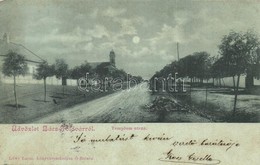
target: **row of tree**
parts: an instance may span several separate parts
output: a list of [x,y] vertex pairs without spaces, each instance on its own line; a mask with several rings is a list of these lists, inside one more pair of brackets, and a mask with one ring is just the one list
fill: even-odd
[[[69,66],[64,59],[57,59],[54,64],[50,64],[46,61],[39,63],[33,76],[34,78],[39,80],[43,80],[44,84],[44,101],[46,102],[47,89],[46,88],[46,78],[54,76],[59,79],[62,79],[63,91],[64,93],[64,87],[66,84],[66,79],[78,79],[86,76],[86,73],[89,73],[90,79],[91,77],[100,78],[109,77],[116,78],[120,78],[124,81],[127,80],[127,76],[133,78],[135,78],[141,81],[142,77],[131,76],[133,75],[128,74],[123,70],[115,69],[111,72],[108,67],[109,63],[102,63],[95,68],[92,68],[90,64],[86,61],[82,64],[71,69],[69,69]],[[18,108],[17,94],[16,89],[16,81],[17,77],[21,75],[23,76],[27,74],[28,69],[27,62],[28,60],[22,55],[15,52],[11,52],[6,55],[4,60],[3,67],[2,71],[4,75],[9,77],[13,77],[14,83],[13,82],[14,88],[14,93],[16,108]]]
[[196,52],[191,55],[186,56],[178,61],[174,61],[170,64],[166,65],[163,69],[158,72],[156,72],[152,79],[156,77],[166,77],[170,74],[175,75],[173,74],[178,73],[178,77],[189,77],[191,83],[195,82],[195,79],[199,79],[202,83],[203,79],[209,79],[210,77],[211,67],[213,62],[215,58],[210,56],[207,52]]
[[[14,83],[13,81],[14,94],[16,109],[18,109],[17,91],[16,88],[16,81],[17,77],[21,75],[23,76],[27,74],[28,70],[27,59],[22,55],[15,52],[9,52],[4,59],[3,67],[2,71],[4,75],[9,77],[13,77]],[[44,100],[46,103],[46,81],[47,77],[50,77],[56,75],[57,78],[62,78],[66,76],[67,74],[68,66],[65,62],[64,60],[58,59],[60,60],[56,60],[56,62],[54,65],[50,65],[45,61],[39,64],[36,70],[36,72],[33,76],[37,79],[43,79],[44,83]]]
[[196,52],[191,55],[186,56],[178,61],[175,61],[168,65],[158,72],[156,72],[152,79],[160,77],[166,77],[170,74],[178,73],[179,77],[186,77],[190,78],[191,85],[194,81],[194,79],[199,79],[201,83],[205,80],[213,79],[213,85],[215,79],[219,79],[225,77],[233,77],[233,87],[235,95],[233,112],[235,113],[238,92],[240,79],[241,75],[246,74],[246,88],[252,87],[254,78],[260,78],[260,43],[256,33],[252,31],[248,31],[244,33],[240,33],[232,31],[227,35],[223,36],[222,40],[219,46],[219,56],[210,56],[210,54],[206,52]]

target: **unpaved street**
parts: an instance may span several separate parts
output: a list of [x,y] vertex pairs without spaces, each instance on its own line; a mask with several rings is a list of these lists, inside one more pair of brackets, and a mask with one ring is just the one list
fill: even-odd
[[[146,104],[149,104],[152,100],[152,99],[146,85],[144,83],[128,90],[123,90],[107,96],[85,103],[72,107],[44,117],[32,122],[35,123],[59,123],[63,122],[70,123],[77,123],[100,122],[122,122],[126,123],[137,122],[158,122],[158,114],[151,112],[144,108]],[[168,112],[165,116],[165,122],[208,122],[208,120],[197,115],[192,113],[172,112]]]

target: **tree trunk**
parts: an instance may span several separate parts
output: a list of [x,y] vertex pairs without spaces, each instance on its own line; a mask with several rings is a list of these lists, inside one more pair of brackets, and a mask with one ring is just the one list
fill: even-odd
[[235,94],[234,104],[233,113],[233,117],[235,115],[237,102],[238,91],[240,78],[240,75],[238,75],[236,87]]
[[206,91],[206,95],[205,106],[205,110],[207,108],[207,104],[208,92],[208,80],[207,78]]
[[252,71],[248,71],[248,72],[245,79],[245,86],[247,90],[253,87],[254,83],[254,78],[252,73],[250,72]]
[[[190,107],[192,111],[192,82],[190,85]],[[191,83],[193,79],[191,77]]]
[[221,78],[217,79],[219,80],[219,86],[222,87],[221,80]]
[[225,83],[223,77],[222,80],[224,86],[225,88]]
[[235,80],[235,76],[231,76],[233,77],[233,87],[234,93],[236,88]]
[[62,77],[62,81],[63,91],[63,98],[65,95],[65,85],[67,85],[66,77]]
[[16,76],[14,74],[13,78],[14,76],[14,95],[15,99],[16,109],[18,109],[18,103],[16,89]]
[[47,94],[46,87],[46,78],[44,78],[44,102],[46,102],[46,92]]

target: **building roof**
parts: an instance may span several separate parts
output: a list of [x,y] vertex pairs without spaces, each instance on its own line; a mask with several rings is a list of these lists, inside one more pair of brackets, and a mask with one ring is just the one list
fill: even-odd
[[40,63],[44,61],[44,59],[43,59],[32,52],[24,46],[20,44],[18,44],[11,42],[7,42],[1,39],[0,40],[0,58],[2,55],[2,57],[6,55],[10,52],[12,51],[25,56],[25,57],[28,62],[39,63]]
[[107,68],[111,71],[117,70],[117,68],[109,62],[89,62],[89,66],[90,65],[92,69],[96,69],[97,67],[98,66],[102,64],[103,64],[104,68]]
[[103,63],[109,63],[107,62],[89,62],[89,66],[90,65],[92,69],[96,69],[98,65],[102,64]]

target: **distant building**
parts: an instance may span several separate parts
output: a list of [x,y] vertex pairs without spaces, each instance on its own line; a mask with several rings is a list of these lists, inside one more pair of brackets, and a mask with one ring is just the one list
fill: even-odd
[[90,62],[89,64],[93,70],[97,69],[97,67],[102,65],[102,67],[103,65],[105,69],[106,67],[109,71],[110,72],[112,73],[113,71],[117,70],[115,60],[116,56],[114,51],[112,49],[109,54],[109,61],[103,62]]
[[19,54],[24,55],[27,61],[31,64],[37,64],[43,62],[43,59],[38,56],[37,56],[31,52],[26,48],[23,45],[12,42],[11,42],[7,33],[6,32],[3,36],[3,39],[0,39],[0,56],[2,56],[2,57],[9,53],[11,51],[13,51]]
[[1,40],[0,38],[0,82],[4,82],[2,81],[9,83],[9,81],[12,82],[12,78],[6,77],[3,75],[2,71],[2,67],[4,58],[8,53],[12,51],[25,56],[27,63],[28,67],[28,71],[26,75],[23,78],[22,76],[18,77],[18,83],[20,80],[24,82],[24,83],[28,83],[33,80],[33,74],[34,74],[38,64],[44,61],[39,57],[30,52],[29,50],[22,45],[11,42],[7,33],[6,32]]
[[[7,33],[6,32],[1,40],[0,38],[0,85],[3,81],[3,83],[13,83],[13,81],[12,77],[8,77],[2,74],[2,67],[4,58],[8,53],[12,51],[25,56],[27,63],[28,67],[28,71],[26,75],[24,76],[19,76],[17,79],[17,83],[28,84],[39,84],[43,82],[41,80],[37,80],[33,78],[34,73],[35,73],[39,63],[43,62],[44,60],[40,57],[36,55],[25,47],[23,45],[11,42]],[[90,62],[89,64],[93,70],[95,70],[99,67],[103,68],[108,69],[109,72],[112,73],[117,70],[116,65],[116,57],[115,53],[112,49],[109,54],[109,60],[104,62]],[[56,78],[55,76],[51,77],[47,77],[47,84],[55,85],[59,85],[61,84],[61,80]],[[68,85],[77,85],[77,84],[76,80],[73,80],[67,79]]]

